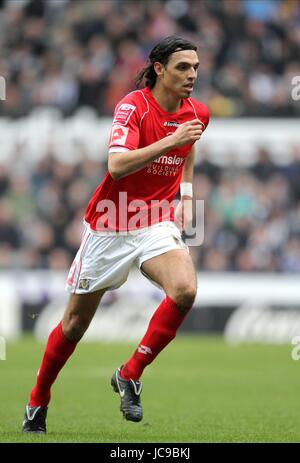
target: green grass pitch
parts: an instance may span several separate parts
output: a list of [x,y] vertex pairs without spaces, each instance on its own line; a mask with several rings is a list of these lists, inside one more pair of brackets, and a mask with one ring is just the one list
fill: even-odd
[[0,361],[0,442],[98,442],[113,443],[162,442],[300,442],[300,362],[291,359],[292,345],[278,346],[246,345],[233,346],[226,344],[221,337],[187,336],[179,335],[145,372],[143,376],[144,388],[142,395],[144,418],[141,423],[126,422],[119,411],[119,397],[111,390],[110,379],[114,369],[129,357],[135,345],[130,344],[81,343],[61,373],[52,389],[52,397],[47,420],[48,432],[47,436],[22,435],[20,431],[24,409],[45,346],[29,337],[7,344],[7,361]]

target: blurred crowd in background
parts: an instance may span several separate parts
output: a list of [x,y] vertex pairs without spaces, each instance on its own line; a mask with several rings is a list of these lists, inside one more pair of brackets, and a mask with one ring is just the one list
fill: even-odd
[[[0,117],[22,118],[38,106],[56,107],[65,116],[72,115],[81,106],[90,106],[101,116],[111,116],[115,105],[124,95],[135,88],[134,79],[139,69],[144,65],[150,50],[162,37],[174,34],[183,36],[198,44],[200,61],[199,75],[193,96],[208,104],[212,116],[264,116],[297,117],[300,113],[300,102],[291,100],[291,81],[293,76],[300,75],[300,2],[296,0],[143,0],[0,0],[0,75],[6,78],[6,100],[0,102]],[[205,200],[205,237],[203,245],[189,249],[199,271],[241,271],[300,272],[300,149],[287,145],[290,162],[284,165],[275,165],[266,147],[257,148],[257,162],[248,169],[232,165],[221,168],[210,161],[210,153],[202,152],[202,163],[196,166],[194,189],[196,198]],[[0,164],[0,269],[43,269],[66,270],[70,266],[81,240],[82,218],[91,194],[101,181],[106,170],[106,162],[88,159],[74,165],[57,160],[50,148],[47,156],[31,168],[16,169],[21,162],[17,146],[8,165]]]
[[[290,163],[278,166],[272,162],[270,154],[265,148],[258,149],[256,163],[247,169],[232,164],[221,168],[209,161],[209,153],[202,152],[202,162],[196,166],[194,184],[195,197],[205,201],[205,233],[203,246],[190,247],[190,252],[199,271],[241,271],[300,272],[300,148],[290,147]],[[87,160],[76,165],[65,164],[56,160],[50,152],[48,156],[25,174],[11,175],[18,162],[14,162],[8,167],[0,166],[0,269],[27,269],[44,268],[63,271],[69,267],[79,246],[83,229],[82,220],[86,206],[93,191],[102,179],[106,169],[106,162]]]
[[33,107],[44,105],[57,107],[67,115],[75,111],[78,106],[90,106],[96,109],[100,115],[110,115],[121,97],[135,88],[134,79],[138,71],[144,64],[151,49],[159,40],[168,35],[177,34],[189,39],[198,45],[200,62],[199,76],[194,96],[209,104],[213,116],[290,116],[299,115],[299,105],[291,99],[292,77],[300,74],[300,0],[72,0],[0,0],[0,73],[7,81],[7,98],[0,107],[0,114],[15,117],[27,114]]

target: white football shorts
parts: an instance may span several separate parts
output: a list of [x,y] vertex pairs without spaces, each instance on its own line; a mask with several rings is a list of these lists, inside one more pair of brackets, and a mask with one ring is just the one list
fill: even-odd
[[119,234],[100,234],[90,229],[88,224],[85,223],[85,229],[83,233],[81,245],[70,268],[66,286],[66,290],[71,293],[82,294],[93,292],[102,289],[112,290],[120,287],[127,280],[130,270],[134,265],[138,267],[144,275],[154,284],[159,287],[161,287],[150,279],[141,269],[142,264],[147,260],[171,250],[178,249],[183,249],[189,252],[188,247],[183,241],[179,230],[173,221],[159,223],[149,227],[140,229],[132,234],[123,235]]

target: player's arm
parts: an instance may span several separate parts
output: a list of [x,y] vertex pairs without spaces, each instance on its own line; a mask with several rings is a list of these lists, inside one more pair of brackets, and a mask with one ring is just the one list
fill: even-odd
[[[184,165],[182,174],[181,183],[191,183],[192,185],[193,179],[194,170],[195,150],[195,145],[193,145],[193,146],[187,157]],[[181,196],[186,196],[191,197],[190,195],[183,195]]]
[[108,170],[113,179],[118,180],[123,177],[133,173],[144,168],[147,164],[151,162],[173,149],[184,145],[193,143],[200,138],[202,131],[202,125],[198,119],[193,120],[180,125],[172,135],[167,136],[160,140],[152,144],[145,147],[133,150],[128,150],[125,152],[110,152],[108,159]]
[[181,199],[176,209],[175,214],[175,222],[178,227],[181,231],[187,231],[188,227],[192,222],[193,215],[192,198],[192,186],[194,169],[195,149],[195,144],[192,148],[186,159],[183,169],[180,188]]

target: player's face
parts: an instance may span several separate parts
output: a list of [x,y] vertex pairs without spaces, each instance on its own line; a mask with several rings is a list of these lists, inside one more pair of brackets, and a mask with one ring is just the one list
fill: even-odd
[[185,98],[189,97],[192,91],[195,80],[197,76],[197,72],[199,65],[199,60],[197,54],[194,50],[181,50],[170,55],[169,60],[166,66],[162,66],[160,75],[161,83],[167,91],[170,91],[180,98]]

